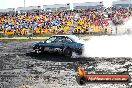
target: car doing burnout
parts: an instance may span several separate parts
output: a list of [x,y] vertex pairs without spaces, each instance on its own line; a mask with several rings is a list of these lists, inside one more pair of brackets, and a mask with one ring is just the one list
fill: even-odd
[[73,35],[54,35],[52,36],[46,40],[45,41],[39,42],[35,44],[34,43],[33,50],[37,53],[46,51],[51,52],[56,52],[64,54],[66,56],[71,57],[73,52],[74,52],[79,55],[81,55],[83,50],[83,45],[84,45],[82,40],[80,40],[77,36]]

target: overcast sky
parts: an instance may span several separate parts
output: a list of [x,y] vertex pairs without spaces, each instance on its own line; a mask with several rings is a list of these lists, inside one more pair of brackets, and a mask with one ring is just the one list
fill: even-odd
[[[38,6],[47,5],[58,4],[73,3],[77,3],[88,2],[92,2],[90,1],[94,2],[103,1],[104,3],[103,4],[108,7],[109,6],[111,6],[112,2],[112,1],[116,1],[118,0],[25,0],[26,3],[25,6]],[[23,7],[24,7],[24,0],[0,0],[0,9],[12,8]]]

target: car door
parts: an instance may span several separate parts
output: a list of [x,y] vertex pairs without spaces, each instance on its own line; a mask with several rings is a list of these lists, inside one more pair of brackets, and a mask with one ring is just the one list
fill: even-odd
[[56,39],[52,44],[53,48],[55,52],[62,52],[64,46],[64,42],[63,42],[65,39],[65,37],[59,36],[61,37],[57,37]]
[[43,45],[44,49],[44,51],[49,51],[50,52],[54,50],[52,50],[53,48],[54,43],[56,39],[56,37],[54,36],[52,37],[51,37],[45,41],[44,41]]
[[70,46],[74,43],[73,42],[68,36],[67,38],[66,36],[65,41],[63,41],[63,43],[65,46],[66,47],[72,47]]

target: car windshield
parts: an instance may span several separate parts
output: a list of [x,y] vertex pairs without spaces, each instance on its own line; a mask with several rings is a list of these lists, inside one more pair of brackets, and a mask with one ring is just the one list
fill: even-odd
[[74,42],[81,43],[84,41],[82,40],[78,37],[74,35],[72,35],[68,37],[71,38]]

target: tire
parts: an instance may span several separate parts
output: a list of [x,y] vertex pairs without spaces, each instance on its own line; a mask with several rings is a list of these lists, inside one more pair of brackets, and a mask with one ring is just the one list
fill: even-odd
[[63,52],[66,57],[71,57],[72,55],[72,49],[68,48],[65,48]]
[[78,51],[77,53],[78,55],[82,55],[82,51]]

